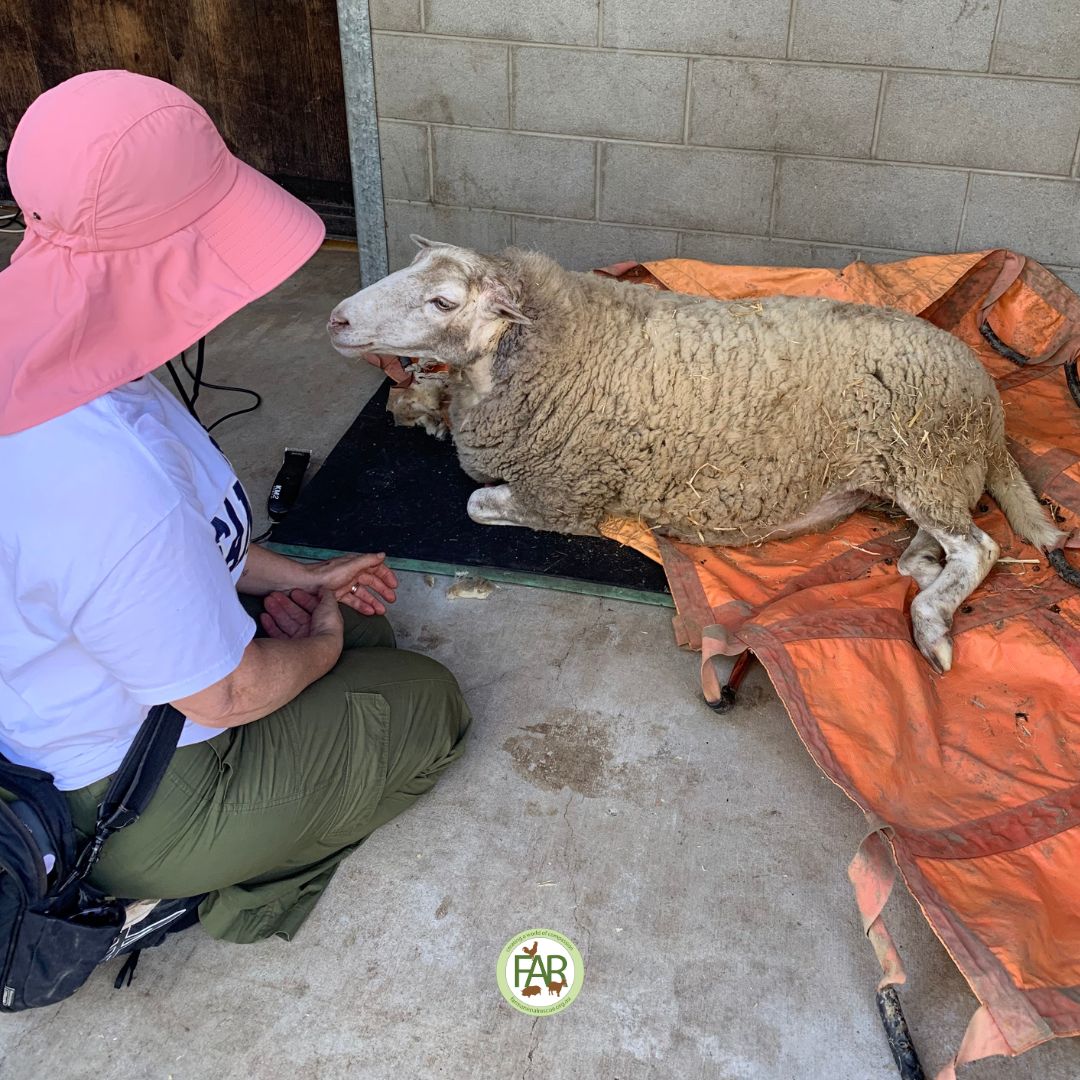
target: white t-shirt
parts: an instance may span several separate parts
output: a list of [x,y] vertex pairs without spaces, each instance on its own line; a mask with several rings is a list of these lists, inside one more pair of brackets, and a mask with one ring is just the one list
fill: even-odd
[[[115,771],[150,706],[199,692],[235,670],[256,628],[240,604],[234,587],[244,567],[251,529],[250,506],[230,465],[200,426],[153,376],[148,376],[26,431],[0,437],[0,750],[13,762],[49,771],[63,791],[83,787]],[[221,732],[187,722],[179,745],[202,742]]]

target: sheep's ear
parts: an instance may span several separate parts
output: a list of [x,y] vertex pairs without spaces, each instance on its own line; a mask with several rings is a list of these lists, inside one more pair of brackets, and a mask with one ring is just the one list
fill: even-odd
[[417,234],[410,234],[410,238],[417,247],[421,249],[431,249],[451,246],[441,242],[430,240]]
[[525,325],[531,325],[532,321],[513,303],[500,303],[493,306],[493,311],[498,317],[510,322]]
[[492,278],[485,278],[483,284],[481,295],[481,300],[487,311],[495,317],[507,321],[524,325],[531,325],[532,320],[527,317],[519,307],[519,302],[505,283]]

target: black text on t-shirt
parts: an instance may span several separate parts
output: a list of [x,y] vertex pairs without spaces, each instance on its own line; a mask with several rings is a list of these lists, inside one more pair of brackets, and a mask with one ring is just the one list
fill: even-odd
[[252,521],[252,514],[249,502],[243,487],[237,480],[233,485],[231,493],[226,495],[217,515],[213,517],[211,523],[215,531],[215,540],[225,560],[230,573],[238,566],[246,554],[250,541]]

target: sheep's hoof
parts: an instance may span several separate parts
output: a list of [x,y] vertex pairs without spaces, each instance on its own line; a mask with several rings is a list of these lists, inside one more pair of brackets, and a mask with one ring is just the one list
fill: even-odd
[[925,592],[920,592],[912,602],[911,611],[913,638],[920,651],[937,673],[943,674],[952,668],[953,647],[950,635],[950,623]]
[[953,660],[953,645],[951,639],[947,633],[940,636],[931,642],[924,639],[916,628],[915,636],[916,644],[933,669],[939,674],[943,675],[951,669]]

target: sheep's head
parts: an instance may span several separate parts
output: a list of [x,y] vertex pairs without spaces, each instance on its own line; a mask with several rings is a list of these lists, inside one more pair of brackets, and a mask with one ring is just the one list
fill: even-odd
[[519,307],[519,292],[506,261],[413,236],[420,250],[411,265],[371,285],[338,304],[332,314],[327,328],[335,349],[349,357],[371,353],[386,354],[441,361],[460,368],[492,352],[503,332],[512,324],[530,322]]

